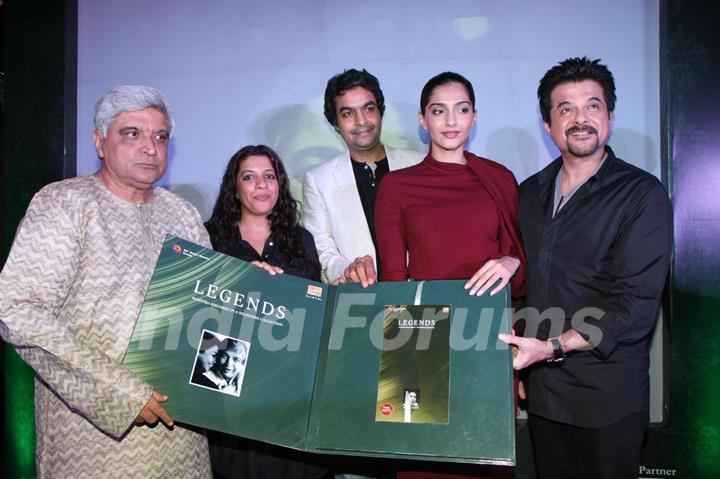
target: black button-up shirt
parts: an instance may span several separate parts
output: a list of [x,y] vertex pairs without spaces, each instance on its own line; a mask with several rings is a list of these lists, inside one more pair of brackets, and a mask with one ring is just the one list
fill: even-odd
[[528,307],[555,319],[527,321],[525,335],[546,339],[573,327],[592,344],[593,350],[571,352],[561,366],[540,363],[531,366],[528,379],[530,412],[560,422],[586,427],[601,427],[632,413],[649,410],[648,341],[656,320],[670,260],[672,237],[672,208],[665,190],[655,177],[617,158],[610,148],[606,146],[607,157],[603,165],[569,200],[553,219],[553,204],[555,179],[562,165],[561,157],[520,185],[520,222],[527,260],[526,282]]
[[[210,238],[215,250],[235,257],[248,262],[257,261],[262,261],[282,268],[285,274],[289,274],[313,280],[320,281],[320,274],[318,256],[312,235],[302,227],[298,226],[301,243],[309,258],[291,260],[278,246],[272,235],[265,241],[262,253],[258,253],[249,243],[242,238],[238,228],[234,228],[233,238],[226,244],[217,243],[217,238]],[[314,261],[309,259],[314,257]]]

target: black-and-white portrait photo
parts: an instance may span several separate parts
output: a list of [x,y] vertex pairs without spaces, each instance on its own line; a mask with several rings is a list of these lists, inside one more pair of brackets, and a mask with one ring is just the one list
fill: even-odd
[[234,396],[239,396],[241,389],[249,351],[250,343],[206,330],[204,330],[198,348],[190,381],[193,385],[215,390]]
[[413,409],[418,409],[420,406],[420,389],[404,389],[404,401],[403,405],[409,405]]

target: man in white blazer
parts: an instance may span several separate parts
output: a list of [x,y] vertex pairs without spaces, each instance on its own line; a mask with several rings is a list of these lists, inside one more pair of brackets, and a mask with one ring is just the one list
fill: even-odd
[[393,148],[383,145],[380,140],[382,116],[385,108],[384,97],[376,77],[364,70],[349,69],[331,78],[328,82],[325,93],[324,112],[327,119],[347,144],[348,149],[337,157],[307,172],[304,179],[303,198],[303,223],[305,228],[313,234],[322,267],[322,279],[329,283],[353,274],[353,280],[367,285],[376,281],[378,264],[374,230],[374,205],[378,186],[385,172],[408,167],[420,162],[425,155],[414,151]]

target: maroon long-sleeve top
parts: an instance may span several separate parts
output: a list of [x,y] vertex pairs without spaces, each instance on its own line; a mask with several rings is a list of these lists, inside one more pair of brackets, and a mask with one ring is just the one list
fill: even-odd
[[507,168],[493,161],[465,152],[466,165],[439,162],[429,155],[418,165],[388,173],[381,183],[376,202],[376,229],[381,259],[381,281],[457,279],[468,279],[488,260],[508,256],[518,257],[522,263],[511,280],[513,297],[524,296],[524,271],[525,261],[518,225],[518,192],[515,177]]

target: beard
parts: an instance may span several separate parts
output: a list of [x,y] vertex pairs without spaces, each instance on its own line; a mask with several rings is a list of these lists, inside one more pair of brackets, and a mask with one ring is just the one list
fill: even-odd
[[591,140],[585,141],[581,144],[576,144],[572,143],[570,139],[568,139],[568,151],[574,156],[580,158],[590,156],[597,152],[600,147],[599,139],[595,136],[594,141]]
[[[568,150],[573,156],[581,158],[593,155],[600,147],[599,138],[596,129],[590,126],[576,126],[568,129],[566,132]],[[588,138],[577,143],[576,144],[572,134],[581,131],[585,131],[594,136],[592,138]]]
[[351,130],[351,133],[355,133],[358,131],[363,130],[367,132],[367,134],[363,136],[356,136],[354,135],[351,137],[352,141],[352,145],[356,148],[360,150],[367,150],[375,148],[380,142],[379,137],[380,136],[378,130],[373,126],[364,126]]

